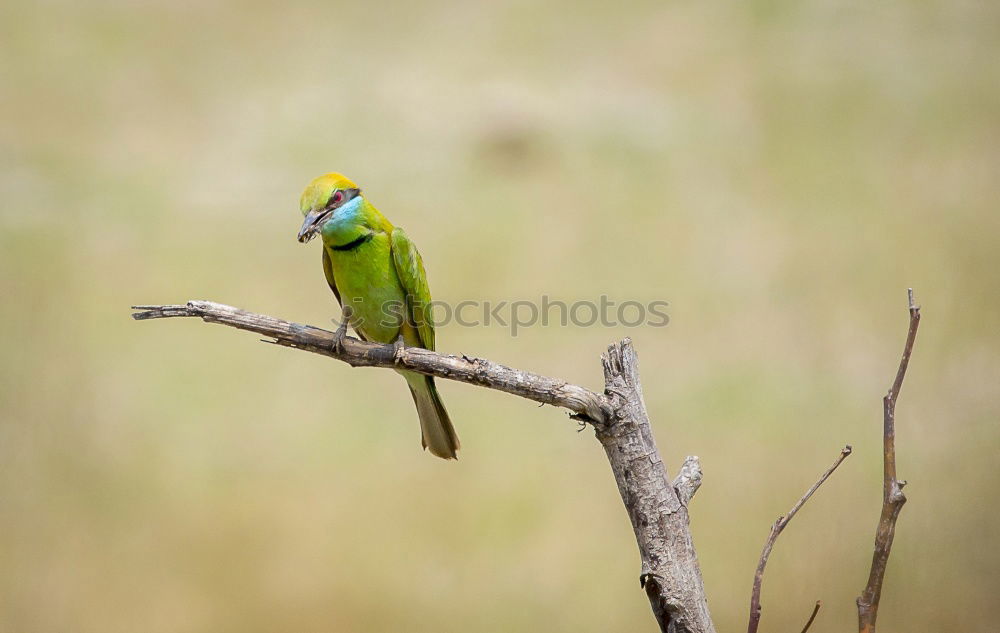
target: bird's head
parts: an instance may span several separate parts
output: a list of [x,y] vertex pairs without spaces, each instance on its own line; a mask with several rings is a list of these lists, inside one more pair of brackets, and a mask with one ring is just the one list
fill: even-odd
[[336,173],[328,173],[316,178],[309,183],[303,192],[300,201],[300,208],[305,218],[297,237],[298,241],[304,243],[314,237],[333,216],[336,210],[360,195],[360,190],[355,183],[342,174]]

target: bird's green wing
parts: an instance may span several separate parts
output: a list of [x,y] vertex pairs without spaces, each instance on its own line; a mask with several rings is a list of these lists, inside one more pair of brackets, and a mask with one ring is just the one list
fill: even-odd
[[325,247],[322,250],[323,271],[329,286],[336,297],[339,305],[342,305],[340,294],[335,281],[330,257]]
[[393,229],[390,236],[391,248],[395,269],[406,295],[407,306],[407,315],[416,327],[423,347],[430,350],[435,350],[435,341],[434,326],[432,320],[431,297],[421,256],[414,245],[402,229],[397,227]]
[[[328,284],[342,308],[343,304],[339,291],[336,285],[332,267],[332,263],[326,248],[323,248],[323,255],[322,257],[324,274],[328,283]],[[359,338],[366,341],[368,340],[363,333],[356,329],[355,332]]]

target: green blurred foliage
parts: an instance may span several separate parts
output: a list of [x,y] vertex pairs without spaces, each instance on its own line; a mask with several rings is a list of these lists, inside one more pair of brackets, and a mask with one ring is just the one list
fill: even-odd
[[667,299],[672,323],[661,329],[535,327],[512,339],[504,328],[442,328],[438,345],[599,387],[598,353],[613,339],[630,334],[640,354],[648,405],[667,464],[700,454],[707,480],[692,506],[692,524],[719,630],[744,627],[752,572],[768,528],[848,442],[857,450],[779,540],[764,583],[764,628],[798,631],[816,598],[825,601],[814,632],[850,630],[867,570],[880,498],[880,399],[895,370],[906,325],[905,287],[914,286],[926,317],[898,410],[899,473],[910,481],[879,620],[890,631],[995,631],[989,608],[1000,590],[999,493],[1000,335],[1000,4],[962,0],[946,2],[557,3],[81,2],[16,0],[0,6],[0,464],[0,632],[435,631],[653,631],[629,524],[598,445],[557,410],[450,382],[441,387],[465,446],[457,465],[421,453],[416,418],[402,381],[386,371],[357,370],[191,321],[131,322],[129,304],[206,298],[321,326],[338,313],[320,272],[318,246],[296,244],[298,191],[310,178],[329,169],[346,172],[420,245],[437,299]]

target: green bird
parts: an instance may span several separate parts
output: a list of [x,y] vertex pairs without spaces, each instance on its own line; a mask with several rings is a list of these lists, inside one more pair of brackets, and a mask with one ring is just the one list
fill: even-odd
[[[363,195],[355,183],[339,173],[328,173],[315,179],[305,188],[300,201],[301,211],[305,217],[297,238],[299,242],[306,243],[318,233],[323,241],[322,265],[326,279],[343,310],[343,318],[336,334],[335,345],[341,346],[348,322],[363,340],[435,350],[435,334],[431,316],[431,297],[421,256],[404,231],[392,225]],[[397,370],[406,380],[418,412],[423,446],[436,456],[447,459],[456,459],[460,443],[432,377],[405,370]]]

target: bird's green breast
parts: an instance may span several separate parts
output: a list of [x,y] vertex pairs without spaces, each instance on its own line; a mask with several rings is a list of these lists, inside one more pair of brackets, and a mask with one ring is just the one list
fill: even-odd
[[349,250],[338,250],[329,245],[324,245],[330,257],[335,282],[344,306],[349,306],[352,311],[352,326],[370,340],[386,343],[393,342],[399,334],[405,303],[405,295],[397,275],[393,261],[389,236],[383,232],[374,232],[371,237]]

